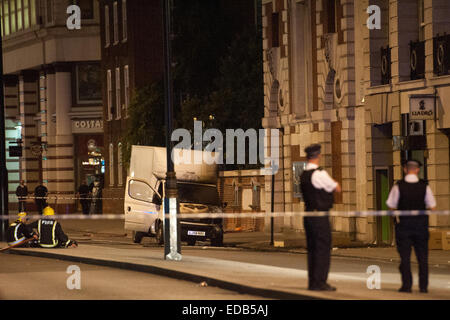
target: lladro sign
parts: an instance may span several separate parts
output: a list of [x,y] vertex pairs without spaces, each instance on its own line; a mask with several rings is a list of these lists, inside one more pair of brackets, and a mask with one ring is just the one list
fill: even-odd
[[432,95],[410,95],[410,120],[421,120],[434,119],[435,115],[435,97]]

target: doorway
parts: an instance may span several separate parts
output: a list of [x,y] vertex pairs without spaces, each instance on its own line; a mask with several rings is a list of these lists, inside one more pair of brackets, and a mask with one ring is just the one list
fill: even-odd
[[[382,169],[376,169],[376,210],[389,210],[386,204],[392,182],[390,171],[387,167]],[[392,217],[388,216],[377,216],[377,241],[378,245],[391,245],[393,238],[393,221]]]

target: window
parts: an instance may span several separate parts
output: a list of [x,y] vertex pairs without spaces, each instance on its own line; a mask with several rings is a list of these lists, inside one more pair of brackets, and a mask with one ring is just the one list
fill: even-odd
[[261,207],[260,198],[260,185],[253,183],[252,188],[252,209],[257,210]]
[[130,197],[134,199],[147,202],[152,203],[153,196],[155,192],[154,191],[149,185],[144,182],[139,181],[135,180],[131,180],[129,181],[129,185],[128,192]]
[[109,8],[106,4],[105,9],[105,47],[108,47],[110,44],[110,23],[109,12]]
[[73,3],[79,6],[81,11],[81,18],[84,19],[93,19],[94,17],[94,9],[93,0],[74,0]]
[[18,30],[22,30],[23,28],[23,19],[22,4],[22,0],[18,0],[17,3],[17,28]]
[[30,1],[30,5],[31,21],[31,26],[37,25],[36,24],[36,0],[28,0]]
[[3,6],[4,4],[4,10],[3,8],[4,14],[4,24],[5,26],[4,31],[4,35],[6,36],[10,34],[9,14],[9,1],[4,1]]
[[279,32],[280,34],[279,27],[279,23],[280,17],[278,12],[272,14],[272,48],[279,47],[280,45],[280,41]]
[[115,1],[113,5],[113,20],[114,26],[113,24],[114,31],[113,29],[114,39],[114,44],[117,44],[119,41],[119,36],[118,31],[119,33],[118,26],[118,12],[117,1]]
[[14,0],[15,1],[10,1],[10,11],[11,29],[11,33],[13,33],[17,31],[16,28],[16,1]]
[[122,147],[122,143],[119,143],[118,146],[117,155],[118,153],[118,185],[121,186],[123,185],[123,172]]
[[114,145],[111,143],[110,142],[109,149],[109,172],[110,180],[109,182],[110,186],[113,186],[115,182],[114,179]]
[[233,206],[238,207],[240,206],[239,195],[239,187],[235,180],[233,182],[234,196]]
[[128,116],[128,111],[130,99],[129,88],[129,68],[127,64],[125,67],[124,65],[124,98],[125,112],[125,116]]
[[425,39],[425,13],[424,0],[418,0],[418,15],[419,35],[419,41],[424,41]]
[[46,3],[46,22],[49,23],[53,23],[53,0],[47,0]]
[[24,28],[27,29],[30,27],[30,13],[29,0],[23,0],[23,13],[24,17],[23,21],[24,25]]
[[116,119],[120,119],[121,117],[121,85],[120,68],[116,68],[115,73],[115,78],[116,98]]
[[325,27],[326,33],[335,33],[337,29],[336,26],[336,0],[327,0],[326,3],[326,29]]
[[127,2],[126,0],[122,0],[122,41],[126,41],[127,39]]
[[100,76],[101,78],[101,69],[100,64],[96,63],[81,63],[76,66],[76,104],[99,104],[102,102],[101,83]]
[[0,0],[0,19],[1,31],[1,35],[4,36],[4,31],[3,16],[3,4]]
[[111,70],[107,70],[107,119],[108,121],[112,120],[113,116],[112,101],[112,83]]

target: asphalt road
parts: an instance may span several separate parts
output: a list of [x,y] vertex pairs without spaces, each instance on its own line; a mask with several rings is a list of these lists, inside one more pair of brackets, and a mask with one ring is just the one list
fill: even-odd
[[80,269],[80,289],[68,289],[67,285],[68,279],[70,284],[74,285],[73,277],[75,273],[67,273],[67,268],[75,263],[51,259],[17,255],[2,253],[0,257],[0,300],[53,300],[57,299],[70,300],[164,300],[233,300],[262,299],[254,296],[245,295],[213,287],[203,287],[198,284],[144,273],[77,263],[76,264]]

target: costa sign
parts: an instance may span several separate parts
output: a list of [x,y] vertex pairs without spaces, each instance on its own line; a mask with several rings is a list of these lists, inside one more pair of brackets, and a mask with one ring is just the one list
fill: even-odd
[[88,119],[84,120],[73,120],[72,123],[72,128],[74,133],[79,132],[102,132],[103,130],[103,120],[99,119]]

